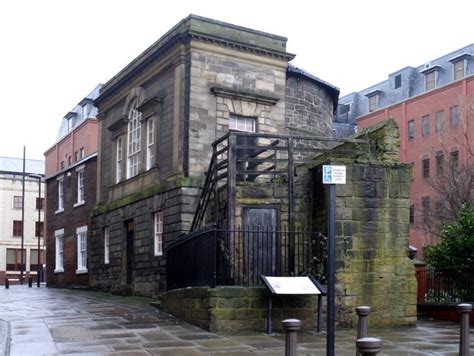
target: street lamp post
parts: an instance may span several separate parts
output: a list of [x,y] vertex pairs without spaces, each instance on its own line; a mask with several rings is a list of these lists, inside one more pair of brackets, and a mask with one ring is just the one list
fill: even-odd
[[38,289],[40,287],[41,271],[41,252],[40,248],[41,232],[41,210],[42,206],[41,201],[41,191],[42,175],[38,174],[31,174],[30,177],[33,178],[38,179],[38,207],[37,205],[38,211],[38,242],[37,263],[37,285]]

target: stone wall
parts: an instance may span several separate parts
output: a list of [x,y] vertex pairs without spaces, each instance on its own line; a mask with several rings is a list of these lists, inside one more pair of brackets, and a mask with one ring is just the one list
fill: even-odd
[[[266,331],[266,323],[268,300],[268,291],[263,287],[219,287],[213,288],[202,287],[194,288],[179,289],[167,292],[160,296],[163,310],[180,318],[200,327],[213,332],[222,331],[242,331],[249,330],[262,332]],[[281,323],[283,319],[296,318],[302,320],[302,330],[314,330],[317,306],[317,296],[280,296],[272,299],[272,330],[282,330]]]

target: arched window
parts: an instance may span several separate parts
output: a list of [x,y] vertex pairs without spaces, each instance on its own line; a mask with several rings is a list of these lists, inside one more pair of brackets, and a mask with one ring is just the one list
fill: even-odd
[[128,132],[127,139],[128,137],[127,154],[127,179],[135,176],[139,173],[140,165],[141,141],[141,120],[142,114],[137,109],[137,102],[131,105],[128,118],[129,119],[128,126]]

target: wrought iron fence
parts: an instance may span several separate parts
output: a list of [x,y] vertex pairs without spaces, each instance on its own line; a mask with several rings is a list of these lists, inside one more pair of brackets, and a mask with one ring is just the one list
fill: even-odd
[[[261,283],[260,275],[274,276],[311,275],[324,283],[325,275],[326,237],[318,232],[278,230],[263,227],[241,228],[233,230],[222,230],[211,228],[205,228],[184,236],[172,244],[167,250],[167,286],[169,290],[192,286],[239,285],[257,285]],[[290,254],[290,235],[295,243],[295,255]]]
[[450,303],[470,301],[474,300],[474,276],[466,273],[461,273],[457,270],[453,269],[437,269],[430,267],[418,268],[416,272],[416,276],[418,284],[418,303],[432,302],[437,303]]

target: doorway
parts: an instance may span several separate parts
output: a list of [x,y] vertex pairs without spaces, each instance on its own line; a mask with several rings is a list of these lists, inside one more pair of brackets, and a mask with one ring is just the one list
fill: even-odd
[[135,258],[134,249],[134,223],[133,219],[125,222],[126,238],[126,285],[133,285],[133,274]]

